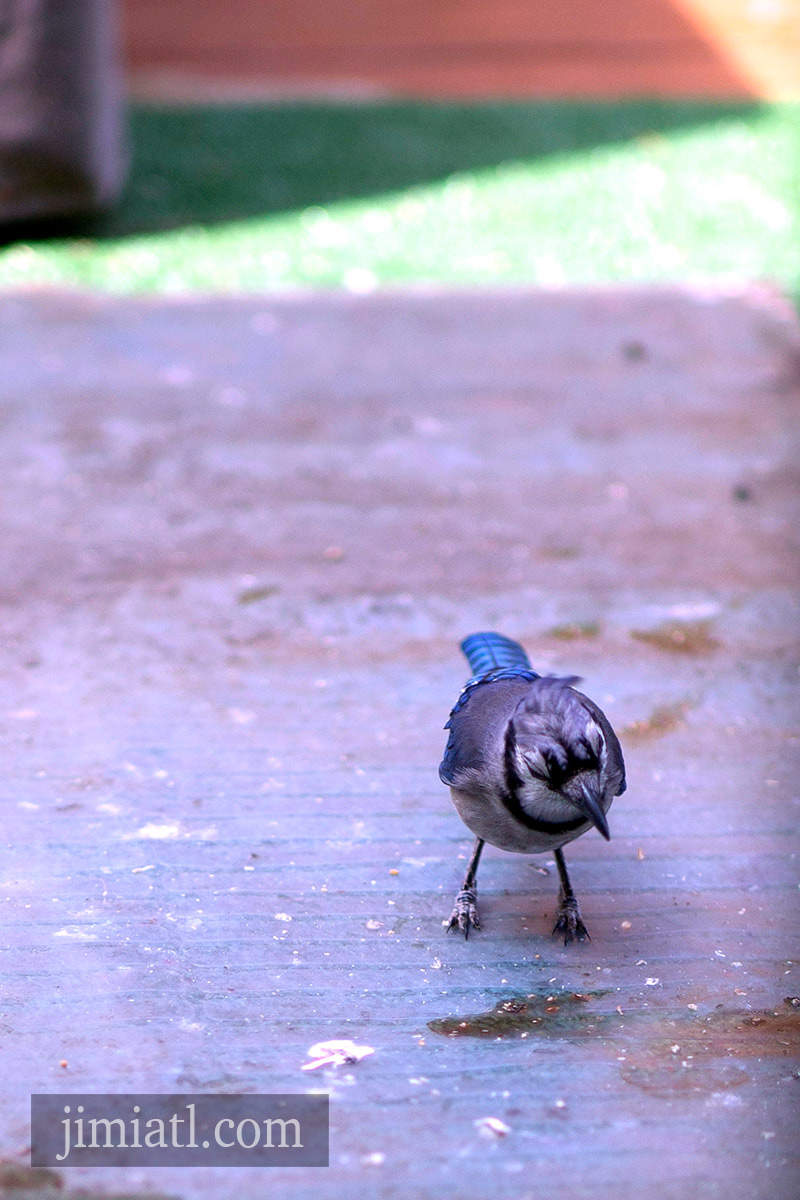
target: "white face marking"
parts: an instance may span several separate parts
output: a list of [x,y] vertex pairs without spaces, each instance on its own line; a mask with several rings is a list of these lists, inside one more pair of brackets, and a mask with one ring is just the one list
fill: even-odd
[[523,752],[517,747],[516,754],[518,773],[523,780],[527,778],[529,774],[540,775],[547,779],[549,773],[547,765],[539,748],[527,749]]
[[586,729],[586,739],[599,759],[602,759],[606,752],[605,741],[602,731],[598,724],[593,719],[589,719]]

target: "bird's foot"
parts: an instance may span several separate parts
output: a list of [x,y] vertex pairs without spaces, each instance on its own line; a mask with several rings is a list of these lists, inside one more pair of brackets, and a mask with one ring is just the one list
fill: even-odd
[[587,930],[582,920],[578,903],[574,896],[565,898],[562,894],[560,898],[556,921],[551,934],[554,938],[562,934],[565,946],[574,940],[582,942],[591,939]]
[[477,897],[475,888],[464,887],[455,896],[454,906],[447,927],[448,932],[457,929],[464,933],[467,940],[471,928],[480,929],[480,921],[477,908]]

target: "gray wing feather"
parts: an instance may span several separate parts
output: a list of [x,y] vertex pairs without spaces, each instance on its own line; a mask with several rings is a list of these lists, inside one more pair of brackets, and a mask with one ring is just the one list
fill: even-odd
[[518,705],[532,686],[530,680],[514,678],[496,680],[475,687],[466,704],[454,708],[446,727],[450,734],[439,772],[440,780],[450,786],[456,786],[464,772],[486,772],[487,782],[494,781],[503,786],[503,749],[506,728]]

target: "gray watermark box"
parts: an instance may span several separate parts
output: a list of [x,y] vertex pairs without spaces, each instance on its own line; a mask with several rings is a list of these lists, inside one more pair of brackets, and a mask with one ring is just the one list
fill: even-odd
[[329,1161],[329,1096],[323,1095],[269,1094],[264,1095],[164,1094],[35,1094],[31,1096],[31,1165],[35,1167],[102,1166],[224,1166],[228,1167],[327,1166]]

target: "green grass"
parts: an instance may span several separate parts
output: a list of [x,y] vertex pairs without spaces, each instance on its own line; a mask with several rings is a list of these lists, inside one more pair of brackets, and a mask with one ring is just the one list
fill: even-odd
[[800,293],[800,105],[730,105],[641,101],[614,103],[541,102],[478,104],[280,105],[179,110],[139,108],[132,113],[132,170],[125,196],[114,216],[77,236],[13,243],[0,251],[0,285],[63,284],[122,291],[255,290],[301,286],[351,286],[420,282],[463,284],[551,284],[702,277],[772,278],[794,294]]

